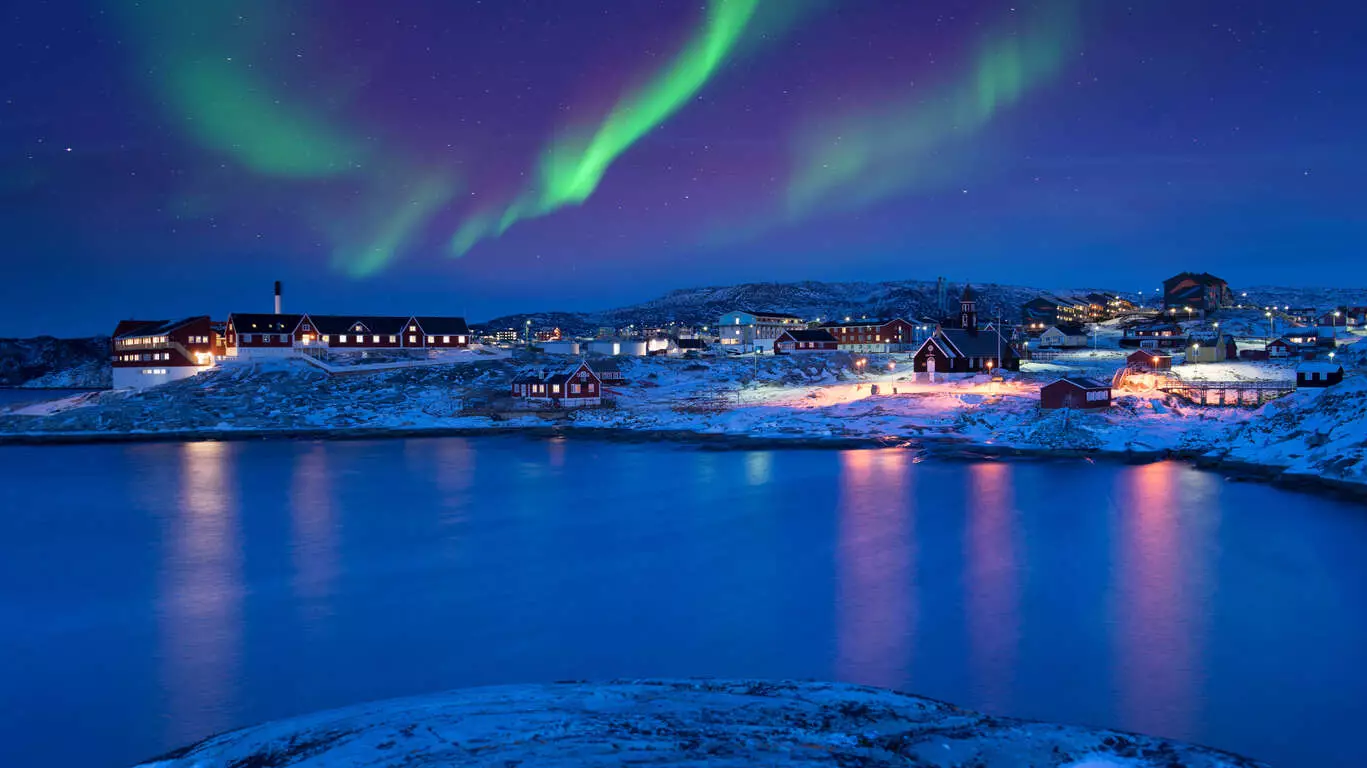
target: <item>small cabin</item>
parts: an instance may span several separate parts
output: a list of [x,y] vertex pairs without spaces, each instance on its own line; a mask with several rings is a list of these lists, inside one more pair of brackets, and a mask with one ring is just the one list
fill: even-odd
[[511,383],[511,393],[514,397],[525,401],[547,403],[556,407],[579,407],[601,405],[602,381],[591,367],[585,361],[557,371],[535,368],[525,369],[514,377]]
[[1083,409],[1101,409],[1110,407],[1112,403],[1111,385],[1093,379],[1080,377],[1065,377],[1050,383],[1041,388],[1041,408],[1049,410],[1066,408]]
[[1328,387],[1339,383],[1343,380],[1344,372],[1341,364],[1328,362],[1307,362],[1298,366],[1296,372],[1297,387],[1316,388]]
[[1137,368],[1149,370],[1170,370],[1172,366],[1172,359],[1171,355],[1148,348],[1142,348],[1127,356],[1126,360],[1128,365]]
[[1300,356],[1300,345],[1285,337],[1281,337],[1269,343],[1265,346],[1265,350],[1269,359],[1286,359]]

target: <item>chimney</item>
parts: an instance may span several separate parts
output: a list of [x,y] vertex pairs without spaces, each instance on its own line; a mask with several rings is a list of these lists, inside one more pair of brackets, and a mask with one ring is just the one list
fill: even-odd
[[281,285],[281,281],[275,281],[274,286],[274,312],[277,316],[282,313],[282,306]]

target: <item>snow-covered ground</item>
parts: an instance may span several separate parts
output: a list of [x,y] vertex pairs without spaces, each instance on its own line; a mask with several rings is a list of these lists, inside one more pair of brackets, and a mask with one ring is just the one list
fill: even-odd
[[742,680],[636,680],[600,684],[578,683],[490,687],[360,705],[221,734],[150,763],[141,768],[187,768],[203,766],[265,766],[383,768],[405,766],[710,766],[901,766],[1007,768],[1029,766],[1067,768],[1255,768],[1262,763],[1220,751],[1128,733],[987,716],[930,699],[852,684]]
[[[0,415],[0,439],[98,438],[111,436],[345,433],[349,431],[499,430],[550,427],[798,441],[851,440],[877,444],[926,444],[995,450],[1201,455],[1318,476],[1367,488],[1367,377],[1357,375],[1326,391],[1301,391],[1261,408],[1197,407],[1160,391],[1138,388],[1116,392],[1114,408],[1098,412],[1041,411],[1038,388],[1063,374],[1083,373],[1107,381],[1124,359],[1121,350],[1084,350],[1046,364],[1032,363],[1000,383],[983,376],[949,377],[913,373],[907,356],[820,355],[692,360],[653,358],[619,359],[627,384],[607,388],[613,407],[541,414],[517,409],[507,396],[509,379],[518,368],[539,359],[500,356],[466,357],[463,362],[334,376],[298,360],[230,366],[143,392],[104,392],[36,406],[20,414]],[[1292,369],[1278,364],[1235,362],[1177,367],[1178,376],[1216,380],[1287,379]],[[538,358],[553,366],[566,358]]]

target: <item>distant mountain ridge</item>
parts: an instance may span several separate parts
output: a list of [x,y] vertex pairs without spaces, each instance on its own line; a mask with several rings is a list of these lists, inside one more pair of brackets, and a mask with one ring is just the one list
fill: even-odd
[[[799,315],[805,318],[839,319],[845,317],[902,317],[910,319],[936,319],[942,314],[937,307],[937,283],[933,281],[850,282],[835,283],[807,281],[792,283],[748,283],[730,286],[712,286],[675,290],[648,302],[598,312],[576,313],[526,313],[495,318],[481,325],[487,328],[522,328],[528,319],[535,328],[558,327],[573,334],[591,331],[600,327],[657,326],[672,322],[696,326],[715,324],[722,314],[739,309],[777,311]],[[999,316],[1013,321],[1019,318],[1021,304],[1043,293],[1065,296],[1085,294],[1099,289],[1044,290],[1031,287],[988,283],[972,285],[977,296],[980,317],[986,320]],[[948,283],[945,292],[945,314],[956,314],[965,283]]]
[[65,339],[43,336],[29,339],[0,339],[0,387],[100,388],[111,386],[108,337]]

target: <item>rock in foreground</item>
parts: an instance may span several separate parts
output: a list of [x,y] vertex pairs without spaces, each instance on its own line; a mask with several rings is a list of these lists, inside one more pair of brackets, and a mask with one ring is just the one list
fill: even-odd
[[1065,766],[1072,768],[1138,768],[1148,766],[1205,768],[1261,766],[1259,762],[1205,748],[1126,733],[991,717],[916,696],[848,684],[746,681],[650,680],[598,684],[580,683],[479,688],[356,706],[221,734],[146,764],[146,768],[234,766],[385,768],[403,766],[612,766],[627,765],[714,766],[787,766],[791,765],[976,767]]

